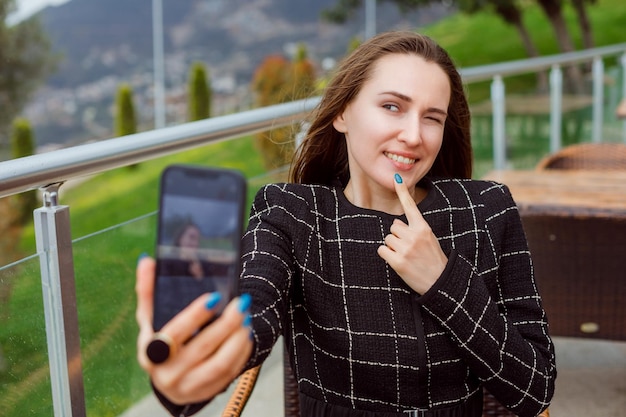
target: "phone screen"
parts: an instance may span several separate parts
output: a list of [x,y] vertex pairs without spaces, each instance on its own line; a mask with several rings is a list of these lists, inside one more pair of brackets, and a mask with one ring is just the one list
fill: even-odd
[[245,179],[235,171],[184,166],[167,167],[162,176],[156,253],[157,265],[154,298],[154,329],[158,330],[191,302],[203,293],[219,291],[223,300],[217,308],[218,313],[236,293],[240,269],[240,243],[242,234],[243,208],[245,192]]

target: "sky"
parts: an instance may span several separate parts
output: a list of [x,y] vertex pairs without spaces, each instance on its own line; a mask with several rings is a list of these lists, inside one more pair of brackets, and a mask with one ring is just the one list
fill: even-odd
[[20,20],[34,13],[49,5],[57,5],[65,3],[70,0],[16,0],[16,3],[18,10],[15,17],[16,19]]

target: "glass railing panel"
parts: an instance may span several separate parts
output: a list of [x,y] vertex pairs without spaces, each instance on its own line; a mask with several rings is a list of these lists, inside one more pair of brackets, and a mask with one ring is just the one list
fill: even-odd
[[1,415],[7,417],[31,417],[35,416],[48,417],[53,416],[53,410],[44,314],[39,261],[38,256],[32,256],[11,264],[0,267],[0,405]]
[[87,416],[92,417],[119,415],[151,391],[149,382],[136,360],[136,349],[137,327],[134,316],[136,303],[135,290],[135,267],[140,253],[153,253],[156,214],[152,213],[144,216],[76,240],[73,246],[77,302]]

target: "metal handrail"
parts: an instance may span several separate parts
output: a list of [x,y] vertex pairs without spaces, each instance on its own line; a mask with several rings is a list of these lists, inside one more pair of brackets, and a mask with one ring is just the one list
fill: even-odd
[[6,196],[74,178],[98,173],[152,159],[157,157],[240,136],[287,125],[303,119],[306,115],[318,102],[317,97],[238,113],[120,137],[2,162],[0,164],[0,197]]
[[483,66],[472,67],[460,70],[464,83],[470,83],[492,79],[495,75],[506,76],[510,76],[533,72],[537,72],[550,69],[554,66],[565,66],[568,64],[573,64],[590,61],[598,57],[614,56],[626,53],[626,43],[622,43],[613,45],[553,55],[504,62]]

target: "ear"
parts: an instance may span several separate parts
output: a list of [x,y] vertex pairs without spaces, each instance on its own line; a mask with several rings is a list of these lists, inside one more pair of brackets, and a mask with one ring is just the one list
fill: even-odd
[[346,133],[347,129],[346,122],[344,118],[344,113],[342,112],[341,114],[336,117],[333,121],[333,125],[336,130],[341,133]]

